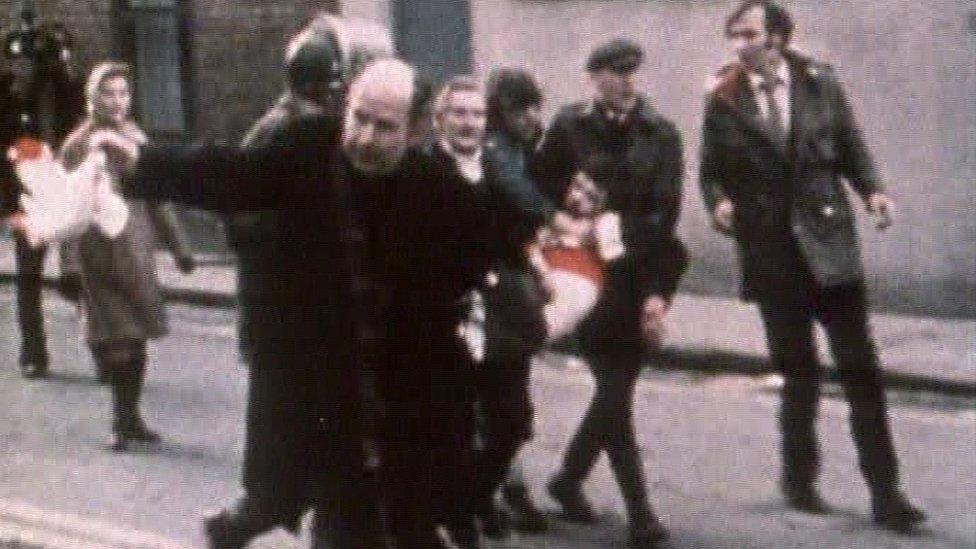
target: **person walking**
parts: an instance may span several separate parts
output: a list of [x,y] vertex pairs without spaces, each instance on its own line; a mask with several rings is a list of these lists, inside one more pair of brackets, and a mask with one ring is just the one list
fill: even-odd
[[[30,8],[22,13],[19,27],[5,35],[3,44],[4,70],[0,76],[0,153],[0,218],[8,218],[19,211],[22,188],[5,151],[23,136],[39,139],[56,151],[65,137],[84,114],[84,96],[81,82],[75,77],[70,64],[73,53],[70,36],[60,24],[35,24],[35,14]],[[42,306],[42,278],[47,246],[32,248],[21,235],[15,234],[17,296],[17,315],[21,338],[19,364],[22,375],[29,379],[43,378],[48,374],[49,364]],[[78,275],[70,267],[70,247],[62,246],[62,273],[58,288],[66,298],[77,299]]]
[[879,230],[890,226],[895,206],[884,189],[844,91],[831,67],[797,53],[788,47],[795,26],[787,10],[770,1],[743,1],[727,20],[724,33],[739,60],[721,69],[707,99],[704,122],[700,183],[705,205],[717,230],[735,239],[742,269],[743,297],[758,304],[773,364],[782,372],[785,380],[779,417],[782,434],[782,488],[788,506],[815,514],[830,511],[815,487],[820,458],[814,427],[819,397],[819,369],[812,331],[814,321],[824,326],[851,410],[850,421],[863,475],[871,492],[873,519],[892,530],[908,531],[926,516],[900,492],[898,465],[890,429],[876,346],[870,334],[864,277],[853,213],[841,183],[844,178],[876,217]]
[[[127,200],[128,217],[122,232],[113,239],[92,227],[79,237],[77,246],[81,272],[81,307],[85,337],[99,370],[104,373],[111,391],[113,412],[111,450],[126,451],[132,442],[158,443],[161,436],[146,426],[140,411],[140,405],[147,367],[147,340],[162,337],[168,330],[164,302],[156,272],[155,253],[157,237],[168,246],[180,271],[185,274],[192,272],[195,263],[188,238],[179,225],[175,210],[168,204],[150,204],[142,200]],[[146,143],[146,136],[131,118],[131,91],[128,66],[114,62],[103,62],[94,67],[86,85],[89,115],[66,139],[60,157],[66,169],[72,170],[94,151],[99,150],[106,134],[138,144]],[[116,188],[125,163],[109,150],[105,170],[99,176]]]
[[[434,529],[431,469],[410,467],[416,462],[390,460],[390,443],[401,449],[431,444],[422,421],[436,419],[440,402],[432,401],[431,386],[441,380],[430,367],[448,363],[463,350],[454,330],[460,318],[459,298],[483,277],[477,236],[483,226],[474,205],[434,170],[428,158],[410,147],[427,111],[424,82],[412,67],[394,58],[372,61],[351,83],[341,124],[331,116],[298,119],[276,143],[247,150],[215,146],[134,147],[115,142],[133,167],[124,185],[128,195],[176,200],[223,213],[269,209],[284,211],[281,229],[287,236],[275,258],[290,276],[280,280],[273,305],[280,320],[275,331],[258,341],[255,356],[267,361],[259,371],[272,379],[290,375],[292,392],[279,403],[278,418],[289,418],[285,423],[249,424],[249,438],[285,454],[284,460],[265,459],[256,481],[271,483],[261,487],[278,506],[255,511],[261,521],[296,520],[307,506],[317,511],[312,547],[346,549],[383,548],[389,532],[401,549],[443,547]],[[383,492],[387,515],[380,515],[380,499],[367,480],[367,442],[379,439],[385,477],[401,484],[401,492]],[[372,432],[367,421],[376,409],[368,389],[380,396],[379,428]],[[395,496],[416,491],[407,507]],[[250,538],[232,540],[241,548]],[[394,429],[399,418],[406,429]]]
[[[237,255],[238,318],[238,341],[241,357],[248,368],[248,404],[242,482],[243,494],[225,507],[204,517],[204,530],[213,549],[241,548],[253,538],[279,525],[294,529],[310,503],[298,501],[303,489],[293,484],[303,481],[292,473],[305,468],[309,455],[298,447],[311,441],[297,421],[291,400],[304,382],[301,362],[289,363],[291,357],[283,352],[280,339],[289,329],[290,316],[283,314],[283,279],[300,276],[291,259],[290,224],[287,212],[269,209],[230,212],[226,217],[229,243]],[[240,146],[247,151],[289,142],[294,125],[317,119],[329,119],[337,127],[341,121],[346,88],[357,70],[354,61],[392,53],[392,41],[387,30],[371,23],[323,14],[317,16],[291,38],[285,48],[284,60],[288,87],[271,108],[253,124]],[[371,35],[370,43],[336,39],[340,35]],[[285,440],[296,449],[281,452]]]
[[683,246],[673,233],[680,207],[683,166],[681,139],[676,127],[653,108],[649,99],[635,91],[635,74],[644,57],[640,46],[626,39],[613,39],[594,48],[585,65],[596,92],[594,99],[562,108],[545,133],[532,169],[550,198],[560,205],[572,178],[594,154],[608,156],[621,168],[618,176],[607,182],[607,208],[619,214],[625,253],[607,266],[607,283],[595,307],[577,329],[581,349],[596,380],[596,390],[589,407],[563,457],[562,466],[548,484],[549,494],[560,504],[567,519],[592,523],[596,518],[581,488],[601,451],[606,451],[628,510],[630,546],[643,549],[653,547],[668,534],[650,506],[633,420],[633,396],[646,347],[659,339],[660,326],[688,260]]

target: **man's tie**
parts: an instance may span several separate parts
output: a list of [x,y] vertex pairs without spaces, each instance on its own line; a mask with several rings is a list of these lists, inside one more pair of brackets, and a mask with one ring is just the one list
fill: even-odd
[[778,103],[775,98],[774,93],[777,86],[783,84],[782,79],[777,78],[762,82],[758,87],[764,92],[767,104],[767,126],[771,135],[785,148],[787,141],[787,132],[785,127],[781,110]]

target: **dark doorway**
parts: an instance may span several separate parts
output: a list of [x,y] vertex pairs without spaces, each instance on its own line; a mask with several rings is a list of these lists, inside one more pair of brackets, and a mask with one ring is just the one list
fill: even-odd
[[392,0],[393,29],[398,53],[408,61],[426,71],[434,78],[441,79],[454,75],[469,73],[472,67],[472,51],[471,14],[469,0]]

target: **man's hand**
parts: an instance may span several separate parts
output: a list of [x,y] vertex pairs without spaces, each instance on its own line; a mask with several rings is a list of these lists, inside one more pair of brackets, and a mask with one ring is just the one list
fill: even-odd
[[720,200],[716,205],[712,213],[712,225],[715,230],[723,234],[731,236],[734,232],[734,206],[731,200],[726,198]]
[[139,144],[134,141],[127,138],[114,131],[108,130],[96,130],[91,134],[89,142],[89,148],[93,150],[98,149],[102,149],[111,157],[118,155],[120,156],[126,169],[128,170],[133,168],[138,160],[139,156]]
[[669,305],[667,301],[660,295],[651,295],[644,301],[641,312],[641,317],[640,321],[641,333],[645,343],[652,349],[657,349],[662,345],[665,334],[665,326],[664,321]]
[[878,192],[870,195],[867,201],[867,209],[875,218],[875,225],[878,230],[885,230],[893,224],[895,213],[895,204],[886,194]]

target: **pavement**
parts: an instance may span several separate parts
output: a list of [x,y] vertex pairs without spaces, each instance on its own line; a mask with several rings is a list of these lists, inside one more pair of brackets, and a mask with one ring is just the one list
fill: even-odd
[[[859,484],[842,401],[830,400],[822,406],[825,493],[842,507],[833,516],[814,517],[784,510],[776,489],[775,377],[768,364],[761,324],[754,308],[737,300],[681,293],[670,314],[666,348],[654,359],[638,392],[636,418],[650,489],[672,530],[674,548],[838,548],[947,549],[976,547],[976,463],[971,459],[976,437],[976,320],[874,313],[872,321],[889,388],[961,398],[963,410],[947,413],[894,402],[892,415],[908,489],[934,517],[918,537],[899,537],[873,528],[866,516],[866,498]],[[158,426],[171,435],[161,452],[117,457],[100,447],[105,410],[103,389],[89,381],[91,367],[78,340],[75,314],[70,305],[53,297],[44,303],[50,338],[63,369],[51,383],[25,384],[12,368],[0,368],[0,464],[0,549],[172,549],[201,547],[198,516],[236,494],[246,377],[236,361],[234,346],[235,269],[232,256],[218,252],[199,255],[198,270],[182,276],[166,254],[159,254],[159,276],[171,302],[196,306],[179,308],[173,334],[156,346],[153,363],[178,366],[151,375],[146,407]],[[559,456],[585,406],[593,384],[584,367],[561,355],[548,355],[533,382],[537,412],[536,437],[525,453],[526,476],[538,486],[557,467]],[[622,506],[606,462],[601,462],[587,484],[590,495],[606,519],[600,528],[579,528],[559,522],[547,537],[517,537],[504,544],[488,544],[489,549],[590,549],[620,547]],[[0,236],[0,284],[14,281],[14,245]],[[261,539],[258,549],[307,547],[280,532]],[[15,330],[0,334],[1,361],[11,365],[16,358]],[[0,286],[2,324],[13,325],[12,285]],[[49,253],[45,274],[50,286],[58,279],[57,253]],[[825,376],[836,375],[824,352]]]
[[[756,376],[776,376],[767,358],[763,328],[755,307],[738,299],[678,293],[669,316],[666,346],[654,362],[658,369],[712,373],[726,373]],[[872,328],[880,351],[886,387],[976,397],[976,319],[913,316],[875,312],[871,318]],[[159,275],[168,299],[172,302],[211,307],[232,308],[236,306],[236,272],[232,254],[215,252],[198,255],[198,269],[189,275],[180,274],[168,254],[160,252],[158,256]],[[0,283],[13,282],[15,270],[13,242],[0,237]],[[825,378],[836,378],[826,339],[818,327],[817,334]],[[46,281],[51,285],[56,281],[59,272],[57,252],[48,253],[45,271]],[[976,299],[976,296],[960,296],[961,299]]]

